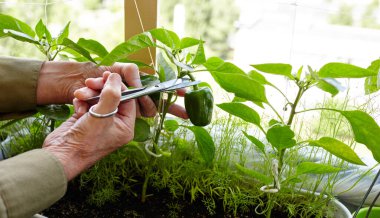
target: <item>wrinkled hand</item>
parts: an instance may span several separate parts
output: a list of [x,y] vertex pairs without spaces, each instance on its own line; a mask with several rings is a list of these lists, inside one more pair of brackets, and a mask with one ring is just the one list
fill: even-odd
[[94,163],[133,139],[136,108],[136,100],[120,103],[121,92],[123,85],[121,78],[118,74],[108,72],[104,74],[104,83],[99,102],[94,107],[94,112],[101,114],[105,114],[114,110],[118,106],[118,113],[111,117],[105,118],[97,118],[93,117],[87,113],[89,106],[86,102],[74,99],[75,114],[47,137],[43,145],[43,149],[47,150],[57,157],[61,164],[69,181],[81,172],[94,164]]
[[[112,66],[101,66],[99,67],[92,63],[88,62],[84,63],[72,62],[51,62],[47,61],[43,65],[40,71],[37,88],[37,103],[38,105],[71,103],[74,98],[74,91],[80,89],[77,97],[82,100],[96,95],[100,93],[99,82],[88,78],[94,78],[101,77],[104,72],[108,71],[119,74],[129,86],[138,87],[142,87],[138,68],[135,64],[125,63],[116,63]],[[158,113],[153,101],[147,96],[143,96],[138,99],[137,112],[144,116],[151,117]],[[185,119],[189,118],[184,108],[174,104],[169,109],[169,113]],[[184,95],[183,91],[178,94],[180,95]],[[90,88],[94,91],[89,91]]]

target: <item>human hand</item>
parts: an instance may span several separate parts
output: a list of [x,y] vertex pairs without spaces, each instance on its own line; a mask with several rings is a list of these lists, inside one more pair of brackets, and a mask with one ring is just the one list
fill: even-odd
[[[97,95],[100,91],[99,84],[96,80],[92,80],[88,78],[94,78],[101,77],[104,72],[108,71],[119,74],[129,86],[138,87],[142,87],[138,68],[135,64],[125,63],[116,63],[112,66],[101,66],[99,67],[90,62],[70,62],[47,61],[43,65],[40,71],[37,88],[37,104],[41,105],[50,104],[60,104],[71,103],[74,98],[74,91],[79,89],[77,98],[81,100]],[[158,112],[154,103],[148,96],[143,96],[138,99],[138,112],[145,116],[149,117],[153,116]],[[173,104],[169,109],[169,113],[185,119],[189,118],[188,117],[185,109],[179,105]],[[179,91],[180,96],[184,96],[184,91]],[[89,91],[90,88],[94,91]]]
[[136,110],[136,100],[120,103],[121,92],[123,85],[121,78],[118,74],[109,72],[104,74],[105,81],[104,86],[100,94],[101,96],[99,101],[94,107],[94,112],[101,114],[109,113],[118,107],[118,112],[114,116],[106,118],[97,118],[92,116],[87,113],[89,106],[86,102],[74,99],[75,114],[58,128],[48,135],[43,145],[43,149],[47,150],[57,157],[60,162],[61,162],[68,180],[70,180],[84,170],[90,167],[97,161],[133,139],[134,135],[134,126]]

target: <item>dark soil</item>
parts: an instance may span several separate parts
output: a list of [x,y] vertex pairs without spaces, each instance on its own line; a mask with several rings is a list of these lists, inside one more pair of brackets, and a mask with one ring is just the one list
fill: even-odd
[[[218,217],[234,217],[234,214],[226,214],[223,210],[222,202],[218,200],[216,209],[214,215],[210,215],[201,200],[192,203],[181,198],[174,199],[168,191],[161,191],[150,196],[145,203],[141,203],[139,198],[132,196],[123,195],[115,202],[99,207],[89,204],[87,200],[87,193],[78,189],[76,185],[70,184],[66,194],[63,198],[46,210],[40,213],[50,218],[77,218],[75,217],[85,218],[89,217],[93,218],[140,217],[145,217],[149,218],[154,217]],[[264,217],[253,214],[238,214],[237,217]],[[287,217],[287,215],[274,213],[271,217]],[[179,206],[173,208],[173,205]]]

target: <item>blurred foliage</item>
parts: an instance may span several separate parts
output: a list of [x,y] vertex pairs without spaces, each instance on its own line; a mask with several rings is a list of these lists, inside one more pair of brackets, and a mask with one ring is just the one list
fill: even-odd
[[368,5],[367,5],[366,9],[362,16],[361,21],[361,26],[364,27],[369,28],[380,29],[380,23],[378,18],[377,20],[377,17],[380,11],[379,10],[379,0],[374,0]]
[[182,3],[186,11],[185,14],[185,35],[196,36],[201,36],[202,40],[206,41],[205,46],[209,56],[215,55],[225,59],[232,58],[232,49],[229,45],[228,41],[231,36],[237,30],[233,23],[238,19],[239,11],[235,4],[235,0],[166,0],[160,2],[160,25],[173,30],[173,13],[175,5]]
[[353,25],[353,16],[352,18],[353,7],[347,4],[342,4],[340,7],[339,12],[330,16],[330,23],[334,24],[350,26]]
[[[15,0],[10,3],[0,3],[0,12],[17,18],[25,22],[33,27],[41,19],[46,23],[53,36],[57,35],[61,29],[65,26],[67,22],[72,21],[70,27],[70,38],[75,41],[81,37],[97,39],[99,41],[109,49],[124,41],[124,1],[102,0],[95,0],[73,1],[66,0],[62,1],[47,1],[47,5],[45,5],[45,0],[36,0],[32,1],[20,0]],[[0,44],[0,55],[7,56],[13,56],[42,59],[45,59],[32,44],[21,43],[11,39],[3,39]]]
[[[111,48],[124,41],[124,1],[102,0],[94,0],[72,1],[66,0],[57,2],[49,0],[46,6],[44,0],[35,1],[15,0],[10,3],[0,3],[0,12],[6,14],[16,17],[21,20],[32,26],[42,19],[52,31],[53,36],[57,34],[64,26],[67,22],[71,21],[70,32],[70,38],[75,40],[81,37],[86,38],[93,38],[105,45],[107,49]],[[207,42],[205,46],[209,55],[215,55],[225,58],[232,58],[232,48],[228,45],[228,41],[231,36],[236,30],[234,23],[238,18],[239,15],[238,8],[234,6],[235,0],[166,0],[160,2],[160,26],[167,28],[172,29],[173,17],[173,11],[176,4],[182,3],[186,9],[186,35],[196,36],[200,36]],[[11,39],[4,39],[0,44],[0,55],[27,57],[44,59],[32,45],[26,45]]]
[[[334,14],[331,14],[328,21],[332,24],[344,25],[349,26],[358,26],[366,28],[376,29],[380,29],[380,21],[379,17],[380,9],[380,0],[372,0],[369,4],[365,5],[364,4],[361,8],[357,8],[354,4],[345,3],[341,3],[340,7],[338,12]],[[356,11],[359,11],[361,15],[358,19],[354,19],[354,15]],[[328,0],[327,2],[331,4],[339,0]]]

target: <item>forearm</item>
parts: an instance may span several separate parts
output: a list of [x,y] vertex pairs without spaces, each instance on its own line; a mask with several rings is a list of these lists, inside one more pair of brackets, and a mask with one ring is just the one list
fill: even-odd
[[98,77],[101,71],[95,64],[91,63],[60,61],[46,61],[46,62],[35,60],[18,58],[4,57],[0,57],[0,120],[20,118],[30,115],[35,110],[36,105],[59,104],[67,104],[72,103],[73,97],[73,92],[77,89],[83,87],[85,79],[89,77]]
[[67,180],[61,163],[50,153],[42,149],[37,149],[0,162],[0,216],[6,214],[6,217],[30,217],[34,214],[50,206],[64,195],[67,185]]

